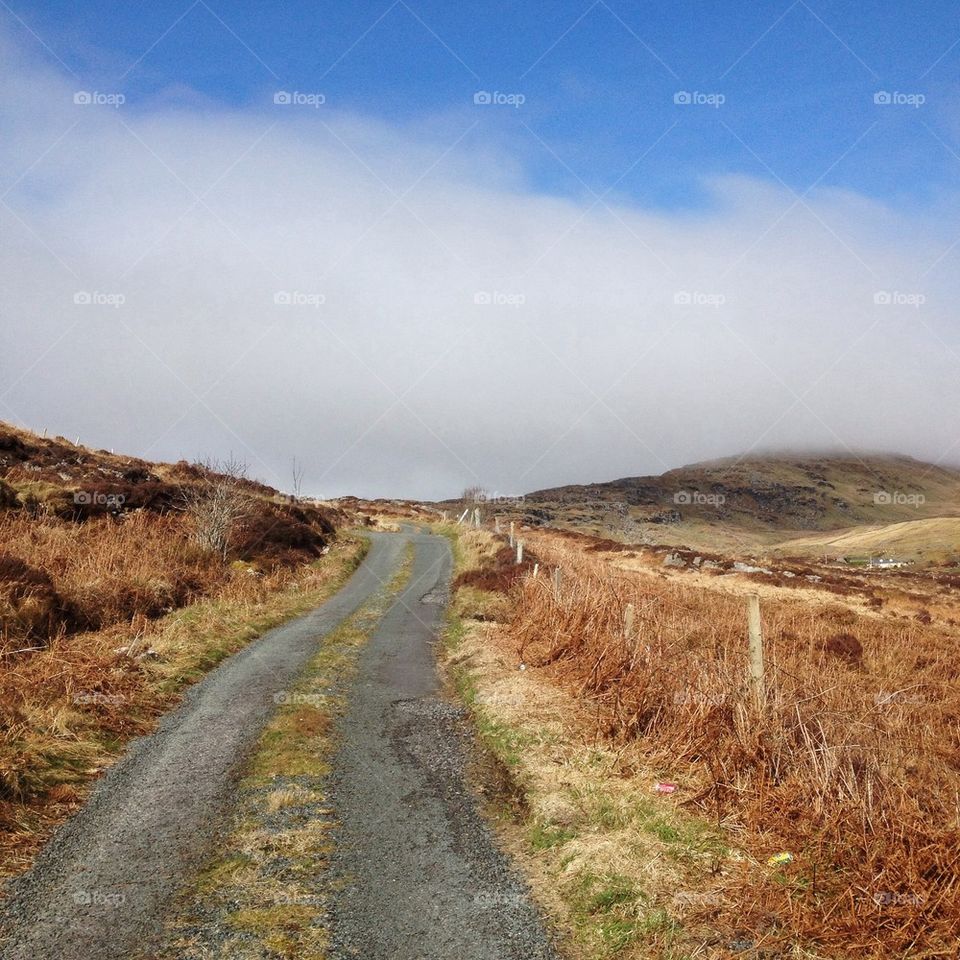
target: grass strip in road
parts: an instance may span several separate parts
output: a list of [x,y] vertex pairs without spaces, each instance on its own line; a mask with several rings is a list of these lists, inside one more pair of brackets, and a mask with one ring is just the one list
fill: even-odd
[[328,936],[325,920],[326,887],[322,867],[331,850],[330,832],[335,820],[327,804],[325,782],[336,747],[334,724],[346,705],[347,685],[355,669],[358,653],[389,606],[410,579],[414,548],[410,545],[394,577],[376,596],[326,638],[296,685],[279,696],[277,712],[263,733],[239,785],[236,816],[217,854],[171,920],[168,958],[180,960],[266,960],[320,960],[325,956]]

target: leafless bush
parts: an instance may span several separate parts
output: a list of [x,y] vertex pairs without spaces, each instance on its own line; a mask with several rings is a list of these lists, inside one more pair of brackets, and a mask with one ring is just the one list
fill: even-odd
[[305,469],[303,464],[297,460],[296,455],[292,459],[292,472],[293,486],[292,490],[294,499],[298,502],[302,496],[302,486]]
[[226,561],[237,525],[247,514],[249,506],[249,496],[241,485],[246,476],[246,464],[232,457],[224,461],[207,459],[198,464],[203,476],[195,483],[182,489],[182,496],[187,513],[193,521],[193,539],[200,547],[217,553]]

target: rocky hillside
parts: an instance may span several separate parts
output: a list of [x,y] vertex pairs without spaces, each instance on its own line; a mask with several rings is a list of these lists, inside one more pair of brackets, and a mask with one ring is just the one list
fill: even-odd
[[628,478],[602,483],[559,487],[528,494],[521,508],[527,521],[622,531],[627,537],[641,529],[655,536],[664,527],[725,527],[757,533],[834,530],[865,524],[887,524],[943,516],[960,516],[960,470],[937,466],[901,456],[802,456],[778,455],[725,459],[686,466],[657,476]]
[[154,618],[194,601],[226,590],[237,577],[261,578],[311,562],[325,552],[344,516],[341,511],[293,500],[272,488],[244,477],[236,465],[229,465],[230,475],[194,463],[159,464],[78,446],[61,437],[47,439],[0,422],[0,652],[46,644],[58,636],[128,622],[136,618]]
[[[139,510],[156,515],[183,513],[192,492],[201,491],[217,474],[215,469],[183,461],[173,464],[162,464],[76,445],[62,437],[45,438],[0,422],[0,509],[19,510],[29,516],[58,518],[80,524],[97,517],[121,518]],[[232,481],[245,503],[231,552],[232,558],[263,564],[292,564],[316,557],[331,540],[343,515],[340,511],[293,499],[266,485],[239,474]]]

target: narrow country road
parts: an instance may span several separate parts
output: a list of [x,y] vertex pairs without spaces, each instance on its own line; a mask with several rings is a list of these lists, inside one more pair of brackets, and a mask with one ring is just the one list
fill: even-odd
[[270,632],[226,661],[188,691],[183,703],[163,720],[155,734],[135,741],[124,759],[105,775],[82,810],[57,832],[29,872],[9,886],[9,898],[0,905],[0,958],[11,960],[130,960],[158,934],[165,906],[185,878],[206,859],[231,799],[233,782],[248,751],[277,707],[275,696],[294,682],[317,647],[318,640],[351,614],[390,579],[401,558],[405,540],[398,535],[376,535],[364,563],[338,593],[314,612]]
[[56,834],[30,872],[11,885],[10,897],[0,908],[1,960],[131,960],[162,945],[162,922],[174,896],[209,859],[221,826],[229,822],[234,783],[246,755],[275,709],[275,696],[296,681],[321,639],[391,579],[409,542],[415,547],[412,576],[361,651],[347,710],[339,723],[340,746],[334,761],[328,798],[337,819],[332,860],[326,870],[333,960],[553,960],[556,955],[525,886],[502,853],[481,816],[465,775],[470,733],[462,710],[441,697],[434,647],[441,628],[451,570],[451,551],[445,538],[406,528],[402,534],[375,534],[367,559],[341,591],[313,613],[271,632],[224,663],[189,691],[184,703],[164,720],[155,734],[134,742],[127,756],[102,779],[84,809]]

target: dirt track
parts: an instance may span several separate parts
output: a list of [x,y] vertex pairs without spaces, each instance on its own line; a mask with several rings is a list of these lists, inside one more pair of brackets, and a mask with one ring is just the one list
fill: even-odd
[[449,545],[439,536],[409,532],[377,536],[363,566],[337,595],[312,614],[271,632],[208,675],[151,737],[141,739],[101,782],[85,808],[53,838],[31,872],[16,883],[2,916],[8,927],[2,960],[127,960],[160,945],[161,924],[172,897],[208,859],[220,825],[228,822],[233,784],[244,757],[274,709],[275,697],[296,679],[321,638],[390,579],[408,541],[414,542],[415,558],[411,581],[391,606],[363,651],[340,729],[341,746],[333,766],[329,797],[338,820],[333,861],[328,872],[332,958],[374,960],[551,960],[556,956],[522,882],[499,850],[480,815],[465,772],[469,733],[460,709],[441,698],[433,648],[441,625],[451,564]]

